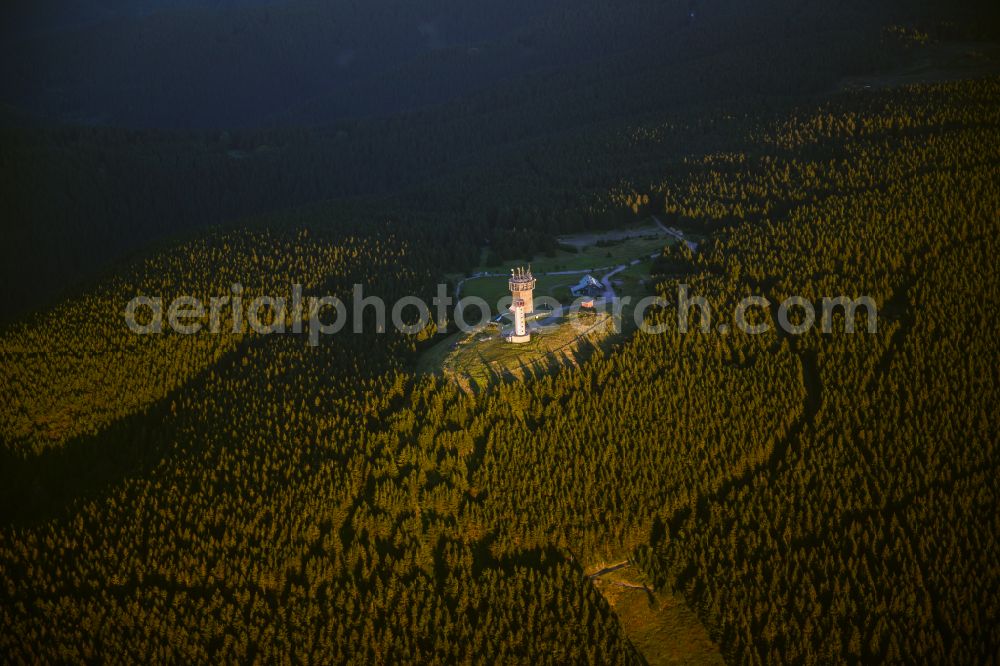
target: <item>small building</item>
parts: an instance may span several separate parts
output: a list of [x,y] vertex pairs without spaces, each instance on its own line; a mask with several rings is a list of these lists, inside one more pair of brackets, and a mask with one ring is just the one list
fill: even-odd
[[571,288],[571,292],[574,297],[596,297],[604,294],[604,287],[596,278],[588,274],[583,277],[577,285]]

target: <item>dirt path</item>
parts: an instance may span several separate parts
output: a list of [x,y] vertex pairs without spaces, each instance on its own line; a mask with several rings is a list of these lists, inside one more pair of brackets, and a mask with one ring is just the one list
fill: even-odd
[[588,575],[588,578],[592,579],[600,577],[606,574],[626,568],[631,567],[631,561],[627,560],[620,561],[621,562],[607,566],[596,572]]

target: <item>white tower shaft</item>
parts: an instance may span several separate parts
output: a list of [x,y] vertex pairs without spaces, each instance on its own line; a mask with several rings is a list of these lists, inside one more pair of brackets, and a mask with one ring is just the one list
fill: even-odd
[[519,337],[527,335],[526,334],[525,310],[523,304],[519,304],[514,309],[514,334]]

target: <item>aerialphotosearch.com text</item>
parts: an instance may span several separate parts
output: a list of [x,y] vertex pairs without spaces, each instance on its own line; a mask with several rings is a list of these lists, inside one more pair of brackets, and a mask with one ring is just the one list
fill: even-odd
[[[219,334],[226,330],[239,334],[248,328],[258,334],[307,334],[310,345],[317,346],[323,337],[341,333],[350,321],[353,334],[386,333],[389,324],[402,335],[418,335],[434,321],[439,335],[447,332],[449,319],[463,332],[474,333],[491,321],[502,328],[507,322],[503,316],[495,317],[487,300],[473,295],[454,302],[445,284],[440,284],[430,304],[413,295],[393,301],[391,308],[380,296],[365,296],[362,285],[354,284],[348,304],[334,295],[304,296],[301,284],[292,285],[291,297],[271,296],[245,298],[242,284],[233,284],[228,295],[209,298],[208,304],[193,296],[180,296],[165,304],[163,297],[140,295],[128,302],[123,315],[130,330],[139,335],[161,334],[168,330],[185,336],[202,333]],[[674,302],[659,296],[647,296],[635,302],[631,314],[638,330],[646,334],[664,334],[674,325],[663,317],[649,317],[652,311],[676,308],[676,330],[685,334],[690,328],[727,334],[734,329],[751,336],[768,332],[775,325],[790,335],[802,335],[818,325],[823,333],[832,333],[835,312],[843,315],[843,332],[854,333],[859,312],[864,312],[864,327],[870,334],[877,333],[878,319],[877,305],[871,297],[824,297],[817,303],[796,295],[776,304],[761,295],[748,296],[735,305],[732,321],[712,328],[713,308],[706,298],[689,294],[688,285],[681,284]],[[574,314],[597,311],[611,313],[616,331],[620,331],[625,311],[634,303],[629,296],[608,299],[580,297],[567,306],[549,296],[535,296],[532,319],[542,325],[562,317],[569,323],[585,328],[589,325]],[[497,312],[508,313],[512,300],[509,294],[496,303]]]

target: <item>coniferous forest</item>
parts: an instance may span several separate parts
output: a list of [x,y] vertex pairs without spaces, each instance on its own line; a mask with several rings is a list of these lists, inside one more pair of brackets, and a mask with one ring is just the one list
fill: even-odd
[[[3,183],[0,373],[0,653],[5,663],[878,663],[987,664],[1000,660],[1000,358],[995,331],[1000,287],[1000,22],[989,4],[699,0],[365,3],[300,0],[61,3],[54,0],[4,9],[0,167]],[[378,330],[372,311],[345,311],[345,328],[315,340],[300,326],[312,313],[278,312],[272,300],[331,295],[350,305],[355,284],[386,301],[457,293],[512,262],[535,263],[542,279],[556,280],[585,255],[573,242],[588,237],[621,275],[607,287],[659,301],[583,354],[496,376],[473,391],[433,364],[461,340],[454,304],[420,331]],[[122,316],[137,297],[272,299],[264,333],[235,310],[221,309],[218,332],[136,334]],[[622,247],[657,226],[671,230],[633,262]],[[869,299],[877,310],[823,307],[838,296]],[[689,308],[679,289],[704,300]]]

